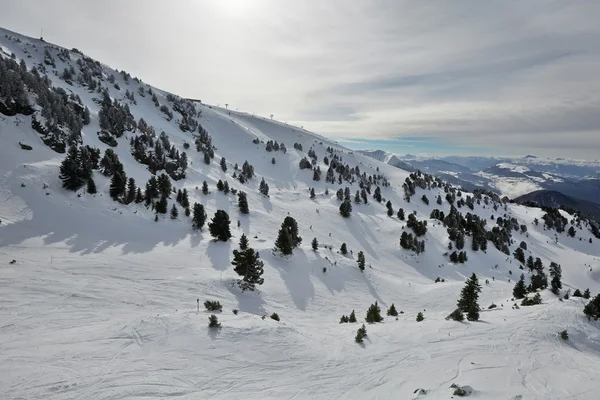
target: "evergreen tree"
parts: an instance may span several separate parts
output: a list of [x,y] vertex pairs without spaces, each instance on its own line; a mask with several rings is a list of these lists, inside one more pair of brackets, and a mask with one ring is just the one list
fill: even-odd
[[341,247],[340,248],[340,253],[343,255],[347,255],[348,251],[347,252],[347,247],[346,243],[342,243]]
[[158,177],[157,182],[158,189],[159,193],[168,198],[169,197],[172,190],[172,187],[170,179],[168,175],[163,173]]
[[240,191],[239,193],[238,191],[238,206],[241,214],[248,214],[249,212],[249,207],[248,205],[247,196],[245,192]]
[[583,294],[583,298],[586,299],[590,299],[591,296],[589,288],[585,289],[585,290]]
[[397,216],[399,220],[405,220],[405,214],[403,209],[401,208],[400,208],[397,213]]
[[381,191],[379,186],[377,186],[374,192],[374,194],[373,196],[377,202],[381,203],[382,199]]
[[170,214],[171,219],[173,219],[174,220],[178,218],[178,210],[175,204],[173,204]]
[[268,197],[269,195],[269,187],[267,183],[265,181],[263,177],[259,185],[259,192],[264,195]]
[[312,240],[311,244],[312,248],[314,251],[318,250],[318,242],[316,237]]
[[63,183],[63,188],[74,191],[80,188],[84,183],[80,171],[80,153],[77,146],[74,145],[69,148],[67,155],[61,164],[60,169],[60,174],[59,176]]
[[217,315],[211,314],[209,318],[209,322],[208,327],[212,329],[218,329],[222,326],[221,325],[218,321]]
[[125,199],[126,204],[129,204],[135,201],[137,189],[135,181],[135,179],[131,177],[128,181],[127,189],[127,193],[126,200]]
[[202,188],[202,192],[204,195],[208,195],[209,191],[207,182],[205,181],[203,181]]
[[367,312],[365,320],[368,323],[376,323],[381,322],[383,321],[383,317],[381,315],[381,310],[376,300],[376,302],[370,306]]
[[165,214],[167,213],[167,209],[168,205],[167,197],[165,195],[161,195],[161,196],[158,202],[156,202],[155,209],[156,213]]
[[421,312],[420,311],[417,315],[416,320],[417,322],[421,322],[425,319],[423,313]]
[[578,289],[576,289],[573,294],[573,297],[583,297],[583,296],[580,290]]
[[387,313],[388,316],[394,316],[394,317],[398,316],[398,313],[396,309],[394,304],[392,303],[390,307],[388,308]]
[[460,322],[464,321],[464,316],[463,312],[459,309],[458,308],[452,312],[446,319],[446,320],[450,320],[450,319],[455,321]]
[[287,216],[284,220],[279,231],[278,236],[275,243],[275,248],[280,251],[285,255],[292,254],[293,249],[301,243],[302,239],[298,234],[298,229],[297,224],[294,218]]
[[194,203],[193,207],[192,228],[195,230],[202,230],[203,227],[205,223],[207,216],[203,205],[198,203]]
[[218,181],[216,186],[218,191],[223,191],[224,187],[222,180],[220,180]]
[[562,271],[561,266],[555,263],[556,262],[551,262],[550,266],[549,267],[549,273],[552,278],[551,281],[551,289],[554,294],[557,295],[559,294],[562,287],[561,279],[562,275]]
[[229,185],[227,181],[224,182],[223,192],[226,194],[228,194],[230,192],[230,188]]
[[227,241],[232,236],[230,232],[230,222],[229,215],[223,210],[217,210],[213,218],[209,224],[209,231],[212,236],[216,239],[220,241]]
[[248,247],[248,238],[243,234],[239,244],[240,250],[234,250],[232,264],[236,273],[243,278],[238,283],[242,290],[254,290],[256,285],[262,285],[265,280],[261,277],[264,272],[264,263],[260,259],[259,253],[253,249]]
[[189,195],[187,189],[184,188],[182,192],[182,194],[180,203],[182,207],[187,209],[190,205],[189,200]]
[[144,200],[143,195],[141,190],[142,189],[138,187],[136,193],[135,199],[135,203],[140,203]]
[[313,199],[315,198],[315,193],[314,188],[311,188],[310,191],[310,198]]
[[574,237],[576,233],[575,228],[572,226],[571,226],[568,231],[568,234],[570,237]]
[[94,181],[93,178],[89,178],[87,184],[87,193],[91,194],[95,194],[97,193],[97,189]]
[[223,172],[226,172],[227,170],[227,166],[225,157],[222,157],[220,163],[221,168]]
[[365,336],[363,331],[360,327],[357,331],[355,338],[355,342],[361,344],[364,342],[364,338]]
[[345,199],[341,205],[340,204],[339,211],[342,216],[342,217],[346,218],[350,217],[352,209],[352,206],[350,201]]
[[526,289],[524,274],[521,274],[519,281],[516,284],[513,290],[513,297],[517,299],[521,299],[524,298],[527,293],[527,287]]
[[474,272],[471,277],[467,281],[465,286],[461,292],[461,296],[457,303],[457,307],[463,312],[467,313],[467,318],[471,321],[477,321],[479,318],[479,306],[477,302],[479,294],[481,291],[481,287],[478,281],[478,278]]
[[211,160],[210,156],[208,151],[204,151],[203,159],[205,164],[209,165]]
[[364,271],[365,269],[365,260],[364,253],[361,251],[360,250],[357,257],[357,261],[358,267],[361,271]]
[[114,200],[118,200],[125,194],[126,184],[126,178],[124,174],[120,172],[116,172],[112,175],[109,191],[110,196]]
[[348,322],[352,323],[356,323],[357,321],[356,314],[355,316],[355,312],[353,309],[351,313],[349,316]]
[[278,232],[278,236],[275,242],[275,248],[280,251],[284,255],[288,255],[292,254],[294,246],[293,245],[293,241],[291,235],[286,227],[282,226]]
[[244,234],[243,233],[240,239],[239,246],[240,250],[244,251],[248,249],[249,245],[249,242],[246,235]]

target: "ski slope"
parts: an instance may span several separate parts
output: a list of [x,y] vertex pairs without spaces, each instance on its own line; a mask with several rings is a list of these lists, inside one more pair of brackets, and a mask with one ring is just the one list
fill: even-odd
[[[0,117],[0,399],[148,399],[152,398],[287,399],[450,399],[453,383],[472,387],[471,397],[481,399],[596,399],[600,384],[600,325],[583,316],[584,299],[572,297],[562,302],[549,291],[542,292],[543,305],[513,309],[512,290],[520,272],[517,261],[489,245],[487,253],[468,251],[468,263],[451,264],[446,256],[448,241],[446,229],[428,216],[435,207],[448,213],[450,204],[437,205],[434,200],[443,189],[419,190],[409,203],[405,201],[402,185],[409,173],[344,148],[322,136],[266,118],[198,104],[201,125],[212,135],[216,156],[208,166],[193,147],[193,138],[157,110],[148,96],[129,106],[137,121],[141,116],[159,132],[163,129],[178,149],[190,142],[188,177],[173,184],[190,192],[190,201],[204,204],[210,219],[218,208],[229,212],[233,237],[229,242],[213,242],[207,231],[192,233],[189,217],[154,219],[154,213],[140,204],[121,205],[109,199],[107,178],[94,171],[98,195],[63,190],[57,172],[64,157],[45,146],[30,126],[30,116]],[[369,174],[381,173],[392,183],[381,191],[387,201],[428,221],[425,252],[418,256],[399,247],[399,239],[406,222],[386,216],[385,202],[354,205],[351,218],[341,218],[335,190],[349,186],[312,181],[312,170],[299,170],[298,163],[312,146],[323,170],[327,146],[333,147],[345,162]],[[514,232],[511,253],[525,239],[529,254],[563,265],[563,289],[589,288],[594,296],[600,289],[600,245],[584,225],[574,239],[533,224],[543,211],[512,204],[497,212],[480,204],[472,211],[484,219],[506,213],[528,226],[528,234]],[[241,292],[234,284],[237,277],[230,262],[244,232],[265,263],[264,284],[255,292]],[[483,287],[479,303],[483,309],[480,322],[453,323],[444,319],[454,308],[465,279],[475,271]],[[402,315],[367,327],[368,335],[363,346],[353,342],[359,324],[338,324],[341,315],[355,310],[360,322],[376,300],[384,313],[393,302]],[[3,56],[10,52],[32,65],[43,57],[42,42],[0,29]],[[97,94],[49,75],[55,85],[77,93],[91,110],[92,122],[83,128],[83,143],[104,150],[108,147],[98,140]],[[297,219],[303,242],[289,258],[272,252],[278,229],[287,214]],[[132,158],[126,133],[115,149],[128,175],[143,185],[151,173]],[[215,190],[217,180],[227,179],[231,187],[248,192],[250,215],[239,215],[236,197]],[[197,301],[218,300],[223,306],[220,330],[207,329],[208,314]],[[244,185],[232,178],[233,165],[249,161],[258,176]],[[137,94],[138,82],[125,83],[117,73],[105,66],[107,73],[114,73],[121,89],[110,88],[111,97],[122,99],[126,88]],[[252,144],[253,139],[285,142],[288,152],[266,152],[264,143]],[[367,267],[363,273],[357,268],[356,252],[365,252]],[[262,176],[271,187],[268,199],[257,191]],[[205,196],[198,189],[206,179],[212,192]],[[341,255],[337,249],[345,242],[353,254]],[[571,338],[566,343],[556,334],[566,328]],[[223,173],[217,160],[226,157],[229,170]],[[19,141],[34,146],[32,151],[20,150]],[[317,252],[310,247],[313,236],[321,243]],[[167,104],[166,93],[156,90],[161,104]],[[416,323],[416,313],[423,312],[425,321]],[[431,200],[428,206],[419,199],[424,193]],[[268,317],[275,311],[281,318],[280,323]],[[315,187],[316,199],[309,199],[309,188]],[[294,142],[301,143],[304,151],[293,149]],[[66,67],[57,59],[57,71]],[[20,43],[5,37],[20,37]],[[446,282],[433,283],[438,276]]]

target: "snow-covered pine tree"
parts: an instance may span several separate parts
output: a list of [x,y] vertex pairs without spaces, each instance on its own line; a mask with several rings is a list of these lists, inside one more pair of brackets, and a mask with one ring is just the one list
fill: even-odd
[[209,224],[209,231],[211,235],[217,240],[222,241],[227,241],[232,236],[230,230],[230,222],[229,215],[223,210],[217,210],[215,213],[213,218]]

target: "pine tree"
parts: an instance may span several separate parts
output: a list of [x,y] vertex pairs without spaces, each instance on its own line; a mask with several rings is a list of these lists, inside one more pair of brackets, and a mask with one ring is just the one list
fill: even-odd
[[192,224],[192,228],[195,230],[202,230],[203,227],[205,223],[207,216],[203,205],[198,203],[194,203],[193,210]]
[[568,234],[570,237],[574,237],[576,234],[576,232],[573,226],[571,226],[568,231]]
[[392,303],[390,307],[388,308],[387,313],[388,316],[394,316],[394,317],[398,316],[398,313],[396,309],[394,304]]
[[464,321],[464,316],[463,312],[459,309],[457,307],[447,318],[446,316],[446,320],[450,320],[450,319],[455,321],[460,322]]
[[527,293],[527,287],[526,289],[524,274],[521,274],[519,281],[516,284],[513,290],[513,297],[517,299],[521,299],[524,298]]
[[318,242],[316,237],[312,240],[311,244],[312,248],[314,251],[318,250]]
[[362,329],[360,327],[357,331],[355,338],[355,342],[361,344],[364,342],[364,336],[365,336]]
[[381,315],[381,310],[377,302],[377,300],[375,303],[371,305],[367,311],[366,317],[365,320],[367,323],[376,323],[381,322],[383,321],[383,317]]
[[202,188],[202,192],[204,195],[208,195],[209,191],[207,182],[205,181],[203,181]]
[[178,210],[175,204],[173,204],[170,214],[171,219],[173,219],[174,220],[178,218]]
[[238,204],[239,210],[241,214],[248,214],[249,212],[249,208],[247,198],[247,196],[245,192],[240,191],[239,193],[238,191]]
[[87,193],[91,194],[95,194],[97,193],[97,189],[94,181],[93,178],[89,178],[87,184]]
[[141,203],[144,199],[142,192],[140,187],[138,187],[136,193],[135,199],[135,203]]
[[340,204],[339,211],[342,216],[342,217],[346,218],[350,217],[352,209],[352,206],[350,201],[345,199],[341,205]]
[[240,250],[234,250],[232,264],[236,273],[243,277],[238,283],[242,290],[254,290],[256,285],[262,285],[265,280],[261,277],[264,272],[264,265],[260,258],[259,253],[253,249],[248,247],[248,238],[243,234],[239,244]]
[[313,199],[315,198],[315,193],[314,188],[311,188],[310,191],[310,198]]
[[126,179],[125,174],[118,171],[113,174],[109,190],[110,197],[114,200],[119,200],[125,193],[126,183]]
[[167,209],[168,205],[167,197],[163,195],[162,194],[159,200],[155,205],[155,209],[156,213],[165,214],[167,213]]
[[80,173],[80,153],[77,146],[74,145],[69,148],[67,155],[61,164],[60,169],[60,174],[59,176],[63,183],[63,188],[74,191],[80,188],[85,183]]
[[397,216],[399,220],[405,220],[405,214],[403,209],[401,207],[398,211]]
[[356,323],[357,321],[356,314],[355,316],[355,312],[353,309],[350,315],[349,314],[348,322],[352,323]]
[[275,248],[285,255],[288,255],[292,254],[294,246],[293,245],[293,240],[289,231],[286,227],[282,226],[278,232],[278,236],[275,242]]
[[135,180],[134,178],[129,178],[127,188],[127,192],[126,201],[125,199],[126,204],[129,204],[135,201],[136,193],[137,189],[136,185]]
[[591,296],[589,288],[585,289],[585,290],[583,294],[583,298],[586,299],[590,299]]
[[473,321],[477,321],[479,318],[479,306],[477,302],[479,294],[481,291],[481,287],[478,281],[478,278],[474,272],[471,277],[467,281],[465,286],[461,292],[461,297],[457,303],[457,307],[463,312],[467,313],[467,319]]
[[557,295],[559,294],[562,287],[561,279],[562,275],[562,271],[561,266],[555,263],[556,262],[551,262],[550,266],[549,267],[549,273],[552,278],[551,281],[551,289],[554,294]]
[[211,314],[209,318],[209,322],[208,327],[214,329],[216,329],[221,328],[221,324],[218,321],[217,315]]
[[420,311],[417,315],[416,320],[417,322],[421,322],[425,319],[423,313],[421,312]]
[[342,243],[341,247],[340,248],[340,253],[343,255],[347,255],[348,251],[347,252],[347,247],[346,243]]
[[218,191],[223,191],[224,186],[222,180],[220,180],[218,181],[216,186]]
[[217,210],[213,218],[209,224],[209,231],[212,236],[216,239],[220,241],[227,241],[232,236],[230,232],[230,222],[229,215],[223,210]]
[[259,185],[259,192],[264,195],[268,197],[269,189],[269,187],[267,183],[265,181],[263,177]]
[[578,289],[576,289],[573,294],[573,297],[583,297],[583,296],[580,290]]
[[189,195],[187,189],[184,188],[182,192],[182,194],[180,203],[182,207],[187,209],[190,205],[189,200]]
[[227,166],[225,157],[222,157],[220,163],[221,168],[223,172],[226,172],[227,170]]
[[381,203],[382,199],[381,191],[379,186],[377,186],[374,192],[374,194],[373,196],[377,202]]
[[365,269],[365,260],[364,253],[361,251],[360,250],[357,257],[357,261],[358,267],[361,271],[364,271]]

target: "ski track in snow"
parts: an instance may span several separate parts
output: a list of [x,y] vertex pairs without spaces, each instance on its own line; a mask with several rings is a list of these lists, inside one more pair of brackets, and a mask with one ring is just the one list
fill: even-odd
[[[228,243],[213,243],[206,231],[192,234],[189,220],[180,212],[180,220],[153,222],[153,213],[140,205],[123,206],[109,200],[107,179],[94,172],[99,194],[92,196],[63,191],[57,175],[62,156],[47,148],[30,128],[29,117],[0,117],[0,399],[126,399],[139,398],[218,399],[313,398],[450,399],[452,383],[473,386],[475,399],[596,399],[600,383],[600,333],[597,323],[587,321],[581,312],[585,301],[573,297],[562,302],[546,290],[543,305],[512,309],[512,288],[520,273],[516,261],[489,245],[487,254],[467,250],[469,262],[454,266],[443,256],[448,244],[446,229],[428,216],[435,207],[447,213],[450,205],[434,203],[439,190],[420,190],[407,204],[401,186],[409,173],[348,150],[323,137],[289,125],[243,113],[201,105],[201,123],[213,137],[216,158],[207,166],[192,146],[187,152],[191,161],[185,180],[174,184],[190,191],[190,202],[203,202],[210,218],[218,208],[231,214],[233,239]],[[369,197],[369,205],[353,205],[352,217],[344,220],[339,214],[335,191],[346,186],[312,181],[312,171],[300,171],[297,164],[311,147],[316,151],[322,171],[326,146],[333,146],[350,166],[359,166],[366,174],[382,173],[389,178],[392,187],[381,189],[384,198],[427,221],[426,252],[416,257],[397,245],[405,221],[387,217],[385,206]],[[506,212],[528,226],[528,235],[514,231],[511,253],[522,240],[528,241],[529,254],[562,264],[564,288],[600,290],[600,247],[585,227],[572,239],[561,233],[556,244],[553,232],[533,224],[534,217],[541,220],[542,211],[509,204]],[[229,260],[243,232],[265,263],[265,284],[255,293],[240,292],[232,283],[236,278]],[[483,284],[481,321],[460,323],[444,321],[455,305],[465,278],[475,271]],[[138,97],[131,113],[166,133],[179,150],[194,140],[156,110],[149,97]],[[370,304],[378,300],[384,313],[393,302],[404,314],[367,327],[368,335],[363,345],[353,343],[358,324],[338,324],[340,316],[354,310],[360,322]],[[303,244],[287,259],[272,253],[278,228],[288,213],[297,219]],[[54,84],[79,94],[92,113],[92,123],[83,129],[84,143],[103,149],[108,148],[97,139],[98,107],[84,88],[69,85],[49,73]],[[26,59],[29,66],[44,54],[39,41],[22,37],[22,44],[10,41],[1,29],[2,52]],[[142,186],[150,173],[130,155],[126,136],[115,149],[127,172]],[[232,187],[247,192],[251,213],[247,216],[238,214],[236,199],[214,190],[216,181],[226,178]],[[223,306],[220,330],[208,330],[206,310],[195,311],[197,300],[217,299]],[[244,185],[232,179],[233,165],[247,160],[254,166],[258,177]],[[122,90],[111,88],[111,96],[122,100],[126,88],[137,94],[138,84],[113,72]],[[266,152],[263,144],[252,144],[254,138],[284,142],[289,152]],[[474,211],[486,219],[506,213],[480,204]],[[362,274],[356,266],[356,255],[364,250],[368,269]],[[257,188],[262,176],[271,187],[269,199],[259,194]],[[22,52],[27,43],[38,45],[31,60]],[[206,179],[212,192],[205,196],[195,189]],[[354,253],[343,256],[336,251],[344,241]],[[568,328],[570,341],[559,340],[557,332]],[[318,251],[311,251],[310,242],[315,235],[321,244]],[[229,162],[226,173],[217,164],[222,156]],[[32,144],[34,151],[22,151],[17,142]],[[156,90],[161,104],[168,104],[164,92]],[[267,317],[274,311],[282,317],[279,323]],[[422,310],[426,319],[418,324],[414,317]],[[316,199],[308,199],[309,187],[315,187]],[[293,149],[294,141],[303,144],[304,152]],[[426,389],[427,395],[414,395],[416,388]],[[419,200],[426,193],[430,206]],[[432,283],[439,275],[446,283]],[[493,301],[499,308],[486,310]],[[57,59],[58,72],[65,64]]]

